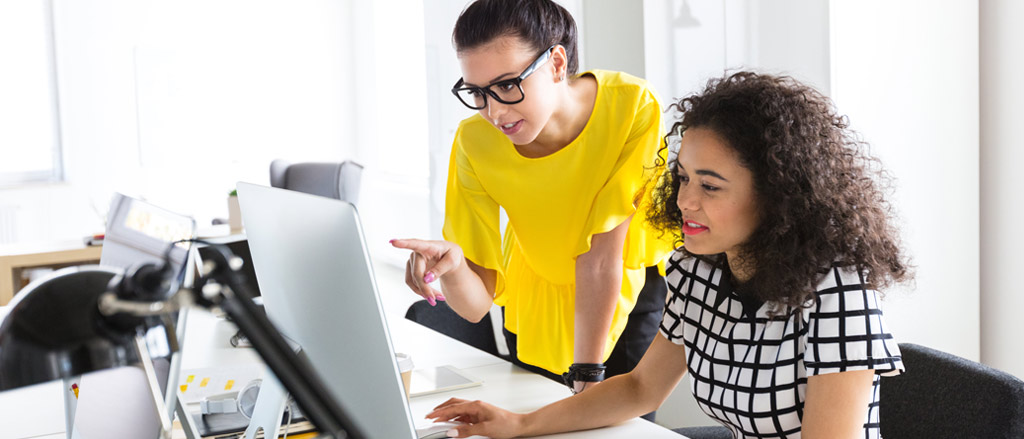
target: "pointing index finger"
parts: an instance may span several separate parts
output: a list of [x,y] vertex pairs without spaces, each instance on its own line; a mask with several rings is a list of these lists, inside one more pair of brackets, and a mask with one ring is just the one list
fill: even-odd
[[393,246],[397,248],[407,249],[419,252],[430,249],[431,247],[430,243],[426,241],[418,239],[393,239],[388,242]]

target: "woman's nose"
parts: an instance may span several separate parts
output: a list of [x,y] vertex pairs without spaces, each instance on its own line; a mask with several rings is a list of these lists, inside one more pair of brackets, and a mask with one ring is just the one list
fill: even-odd
[[495,99],[488,99],[487,106],[484,111],[488,112],[486,115],[489,120],[496,124],[500,121],[501,117],[507,112],[507,105],[499,102]]
[[699,201],[697,196],[690,189],[691,185],[681,184],[678,193],[676,202],[678,207],[681,211],[694,211],[699,210]]

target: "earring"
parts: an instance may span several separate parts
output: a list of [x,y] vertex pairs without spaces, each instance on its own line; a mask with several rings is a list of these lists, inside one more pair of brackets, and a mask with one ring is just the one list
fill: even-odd
[[564,74],[562,74],[559,79],[559,82],[565,81],[566,78]]

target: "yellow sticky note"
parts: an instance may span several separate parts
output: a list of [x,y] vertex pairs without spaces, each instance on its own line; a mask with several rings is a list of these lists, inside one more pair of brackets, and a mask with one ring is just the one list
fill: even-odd
[[186,384],[182,385],[180,385],[180,391],[183,393],[187,391],[188,385]]
[[231,390],[232,386],[233,388],[234,380],[228,380],[226,383],[224,390]]
[[204,377],[200,383],[200,387],[206,387],[208,384],[210,380],[210,378],[206,377],[205,379]]
[[192,383],[195,377],[195,375],[188,375],[187,380],[186,378],[186,383],[188,383],[188,384]]

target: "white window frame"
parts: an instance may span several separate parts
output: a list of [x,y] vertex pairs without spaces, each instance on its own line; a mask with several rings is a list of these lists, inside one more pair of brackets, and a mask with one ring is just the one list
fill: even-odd
[[47,53],[47,72],[49,76],[51,108],[51,128],[53,133],[51,146],[52,158],[50,168],[45,170],[19,171],[0,171],[0,187],[10,187],[28,183],[39,183],[60,182],[64,180],[62,141],[60,126],[59,93],[56,69],[55,26],[53,0],[42,0],[41,5],[44,11],[43,35],[41,37],[45,39],[44,43]]

